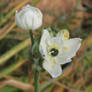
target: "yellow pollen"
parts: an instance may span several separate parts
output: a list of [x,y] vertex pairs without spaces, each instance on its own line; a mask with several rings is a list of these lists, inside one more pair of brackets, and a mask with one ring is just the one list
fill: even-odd
[[56,63],[55,59],[54,61],[53,59],[52,63]]
[[69,37],[69,33],[67,32],[65,33],[64,34],[64,39],[68,39]]
[[68,50],[68,47],[65,46],[64,49],[67,50]]
[[64,34],[64,37],[68,38],[68,34]]
[[61,37],[62,35],[64,40],[70,39],[69,38],[69,34],[68,30],[64,29],[60,31]]

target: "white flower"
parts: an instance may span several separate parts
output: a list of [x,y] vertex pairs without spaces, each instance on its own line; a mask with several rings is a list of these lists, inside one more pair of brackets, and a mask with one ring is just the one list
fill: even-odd
[[29,5],[26,5],[26,6],[22,8],[19,12],[17,11],[16,10],[15,18],[16,24],[21,28],[25,30],[35,30],[41,26],[42,24],[42,18],[43,16],[41,12],[38,8],[33,7]]
[[62,75],[62,71],[61,64],[65,64],[69,62],[71,62],[71,58],[76,55],[76,53],[80,47],[81,45],[81,39],[79,38],[75,38],[69,39],[69,32],[67,30],[63,30],[59,32],[56,36],[57,37],[51,37],[48,31],[49,30],[43,30],[43,34],[41,40],[39,48],[41,54],[44,59],[43,64],[43,68],[49,72],[53,78],[55,78],[59,76],[61,73]]

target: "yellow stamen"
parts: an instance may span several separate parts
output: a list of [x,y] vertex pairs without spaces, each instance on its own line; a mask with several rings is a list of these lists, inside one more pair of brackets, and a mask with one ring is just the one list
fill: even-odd
[[64,46],[64,49],[67,50],[68,50],[68,47]]
[[69,39],[69,34],[68,30],[64,29],[62,30],[60,30],[59,35],[60,35],[64,38],[62,39],[65,40]]
[[56,63],[55,59],[54,61],[53,59],[52,63]]

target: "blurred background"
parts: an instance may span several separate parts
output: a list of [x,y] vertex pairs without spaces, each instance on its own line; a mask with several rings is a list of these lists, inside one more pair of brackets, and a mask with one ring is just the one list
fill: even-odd
[[[28,31],[23,30],[16,26],[14,17],[15,15],[16,10],[20,10],[24,5],[29,4],[30,4],[39,8],[40,8],[43,14],[44,19],[42,28],[48,26],[49,26],[55,31],[57,31],[61,29],[68,29],[70,33],[70,37],[79,37],[83,39],[81,48],[80,49],[77,54],[73,59],[73,64],[71,64],[63,66],[64,67],[64,71],[62,75],[56,79],[52,79],[48,73],[44,71],[40,73],[40,91],[43,92],[92,92],[92,0],[0,0],[0,92],[34,92],[34,84],[32,66],[34,67],[34,66],[30,60],[29,55],[31,46],[30,45],[29,35]],[[34,36],[35,36],[40,33],[35,32],[34,31]]]

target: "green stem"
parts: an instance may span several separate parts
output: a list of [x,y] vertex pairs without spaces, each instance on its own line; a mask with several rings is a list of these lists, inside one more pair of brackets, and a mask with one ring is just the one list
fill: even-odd
[[28,31],[30,32],[30,39],[31,37],[32,47],[34,43],[34,40],[32,30]]
[[39,92],[39,71],[38,73],[37,69],[35,69],[34,78],[34,83],[35,87],[34,92]]
[[[35,86],[34,90],[36,90],[33,92],[39,92],[39,73],[37,68],[38,64],[36,62],[35,64],[36,66],[34,70],[34,88]],[[30,32],[30,36],[32,44],[33,47],[34,41],[32,30],[28,31]]]

